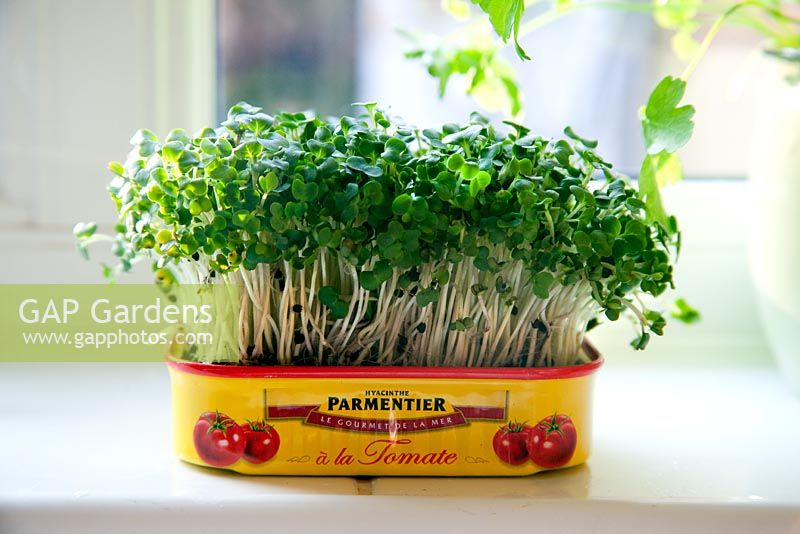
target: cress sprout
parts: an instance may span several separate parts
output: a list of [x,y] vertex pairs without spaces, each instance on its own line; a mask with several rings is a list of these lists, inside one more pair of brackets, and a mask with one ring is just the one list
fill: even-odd
[[[602,315],[613,321],[626,311],[632,313],[641,328],[633,346],[642,350],[652,334],[662,335],[665,322],[661,313],[646,308],[640,295],[659,295],[672,285],[671,253],[678,236],[675,220],[648,217],[648,207],[631,184],[596,153],[596,143],[565,129],[566,139],[553,140],[533,135],[526,127],[509,122],[501,131],[475,113],[466,125],[446,124],[440,130],[411,128],[370,103],[359,105],[363,116],[326,119],[303,113],[281,113],[271,116],[244,102],[233,106],[219,128],[206,128],[192,135],[178,128],[160,142],[152,131],[139,130],[131,140],[134,147],[125,163],[109,164],[116,176],[108,187],[120,217],[113,247],[124,272],[137,260],[150,260],[161,283],[238,285],[242,288],[238,342],[222,353],[193,355],[200,361],[293,364],[467,366],[550,366],[575,364],[588,359],[582,348],[585,333]],[[100,238],[92,224],[75,227],[81,251]]]

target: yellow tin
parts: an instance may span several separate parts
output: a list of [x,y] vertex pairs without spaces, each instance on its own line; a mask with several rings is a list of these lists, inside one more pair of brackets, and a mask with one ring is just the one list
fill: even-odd
[[186,462],[228,469],[244,474],[382,476],[386,475],[463,476],[529,475],[546,469],[570,467],[584,463],[589,456],[592,430],[592,398],[594,374],[603,361],[596,353],[590,363],[567,367],[537,368],[284,367],[235,366],[169,361],[173,401],[173,432],[177,455]]

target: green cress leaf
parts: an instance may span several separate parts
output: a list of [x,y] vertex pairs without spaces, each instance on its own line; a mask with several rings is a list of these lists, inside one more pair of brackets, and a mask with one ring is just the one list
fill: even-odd
[[155,183],[163,185],[165,183],[169,181],[169,176],[166,170],[162,167],[155,167],[150,173],[150,177]]
[[347,159],[346,165],[352,169],[362,172],[368,176],[373,177],[379,177],[383,175],[383,170],[378,166],[369,164],[362,156],[352,156]]
[[318,297],[323,304],[329,307],[335,303],[339,298],[339,293],[337,288],[332,286],[322,286],[318,292]]
[[456,177],[450,172],[443,171],[437,175],[434,181],[434,187],[440,199],[446,201],[451,201],[455,194],[455,190],[458,183]]
[[491,176],[485,171],[478,171],[473,178],[470,183],[470,192],[471,196],[475,197],[483,190],[488,186],[491,181]]
[[240,149],[242,154],[246,159],[253,160],[259,157],[264,147],[257,140],[252,140],[247,142],[242,145]]
[[622,227],[620,222],[618,218],[612,215],[608,215],[601,220],[601,227],[604,232],[612,238],[618,236],[621,232]]
[[408,150],[406,143],[400,139],[396,138],[389,138],[385,144],[385,149],[381,155],[381,158],[391,163],[399,163]]
[[649,342],[651,337],[649,333],[644,332],[631,342],[631,346],[636,350],[644,350],[647,346]]
[[533,276],[531,280],[532,285],[532,289],[535,295],[540,298],[545,299],[549,297],[550,289],[554,281],[554,277],[553,274],[547,271],[541,271]]
[[686,84],[684,80],[667,76],[653,90],[643,111],[641,118],[647,153],[653,155],[663,152],[673,153],[686,144],[691,137],[693,130],[694,107],[689,105],[677,107],[684,95]]
[[663,331],[666,324],[666,322],[661,313],[651,310],[645,310],[643,313],[645,318],[649,323],[649,328],[651,332],[659,336],[663,335]]
[[564,134],[568,136],[569,138],[579,142],[585,146],[589,148],[596,148],[598,144],[597,140],[593,140],[582,137],[575,133],[571,126],[567,126],[564,130]]
[[383,188],[379,182],[373,180],[368,182],[363,186],[362,191],[364,198],[372,205],[378,205],[382,203],[384,199]]
[[473,162],[466,162],[461,168],[460,173],[462,177],[466,180],[471,180],[477,175],[480,170],[478,165]]
[[130,140],[130,144],[134,145],[136,154],[140,157],[146,158],[155,153],[158,139],[154,132],[147,129],[139,129]]
[[415,297],[417,305],[420,307],[425,307],[439,300],[439,291],[431,288],[419,290]]
[[670,315],[676,319],[687,324],[692,324],[701,320],[701,315],[699,311],[691,306],[684,298],[679,298],[674,301]]
[[349,308],[346,302],[340,298],[338,290],[332,286],[324,286],[318,291],[318,296],[320,300],[325,306],[329,308],[331,317],[334,319],[342,319],[347,316]]
[[190,138],[185,130],[180,128],[177,128],[170,131],[165,140],[167,143],[175,141],[183,145],[191,142],[191,138]]
[[315,182],[305,183],[300,178],[295,178],[292,182],[291,190],[294,197],[296,200],[304,202],[313,202],[317,197],[319,193],[319,187]]
[[123,177],[125,176],[125,170],[124,166],[120,163],[115,161],[108,164],[108,169],[118,176]]
[[427,201],[424,197],[415,197],[412,201],[411,206],[407,213],[409,214],[414,221],[419,222],[423,221],[427,217],[429,213],[429,207]]
[[401,194],[393,200],[392,205],[392,210],[395,215],[403,215],[407,213],[411,208],[412,204],[412,197],[407,194]]
[[442,142],[445,144],[459,144],[465,142],[470,142],[474,141],[484,128],[482,125],[471,125],[465,128],[448,135],[442,138]]
[[233,224],[239,227],[245,227],[249,223],[252,218],[252,214],[248,211],[244,210],[241,210],[234,213],[232,219]]
[[186,193],[190,196],[195,197],[199,197],[207,194],[208,191],[207,182],[201,179],[198,179],[189,181],[185,188]]
[[379,288],[382,282],[381,282],[376,274],[372,271],[362,271],[359,275],[359,281],[361,286],[365,289],[371,291]]
[[172,141],[163,145],[161,149],[161,155],[165,162],[170,163],[174,163],[178,161],[183,154],[184,148],[183,144],[178,141]]
[[454,153],[448,158],[447,163],[447,169],[454,172],[460,170],[463,165],[464,165],[465,161],[462,155],[458,153]]
[[201,152],[210,156],[215,156],[220,155],[221,152],[219,148],[214,142],[209,139],[204,138],[201,142],[200,147]]
[[130,144],[135,145],[140,145],[148,142],[152,143],[156,143],[158,139],[155,133],[148,129],[138,129],[135,133],[130,140]]
[[387,261],[381,261],[376,263],[372,270],[368,271],[362,271],[359,276],[359,280],[362,287],[370,291],[377,289],[392,276],[392,269]]
[[90,222],[86,223],[77,223],[73,229],[73,233],[76,238],[80,240],[86,239],[92,236],[96,233],[97,229],[97,224],[94,222]]
[[332,318],[336,320],[345,318],[349,311],[349,306],[344,300],[338,300],[330,306],[330,314]]
[[279,179],[277,175],[274,171],[271,171],[265,175],[264,175],[259,178],[259,183],[265,195],[277,188],[279,184]]

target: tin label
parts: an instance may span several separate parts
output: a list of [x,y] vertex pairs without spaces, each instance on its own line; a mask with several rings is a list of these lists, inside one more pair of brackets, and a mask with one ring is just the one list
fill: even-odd
[[366,390],[361,396],[329,396],[325,405],[292,406],[271,406],[266,404],[268,392],[265,388],[263,394],[265,400],[265,418],[271,420],[296,418],[303,419],[304,424],[319,426],[345,431],[396,434],[431,431],[468,425],[470,419],[489,420],[503,422],[506,418],[508,392],[502,392],[503,406],[451,406],[444,397],[427,397],[408,390]]
[[252,474],[345,475],[439,475],[459,476],[519,475],[580,464],[589,457],[592,375],[564,379],[524,380],[438,378],[233,378],[187,373],[171,367],[176,448],[180,457],[190,462]]

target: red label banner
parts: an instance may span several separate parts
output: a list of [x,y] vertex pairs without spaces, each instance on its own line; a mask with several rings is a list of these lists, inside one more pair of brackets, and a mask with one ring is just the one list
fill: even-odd
[[413,418],[364,418],[320,412],[320,406],[310,405],[288,405],[286,406],[268,406],[267,415],[268,419],[291,418],[304,418],[306,424],[340,430],[359,432],[380,433],[386,432],[393,433],[407,433],[420,432],[467,425],[470,419],[482,420],[505,421],[505,407],[489,407],[473,406],[453,407],[455,411],[451,413]]
[[306,420],[307,424],[357,432],[374,432],[407,433],[433,430],[450,427],[463,426],[468,422],[459,411],[450,414],[412,418],[391,418],[387,419],[363,418],[327,414],[314,410],[308,416]]

